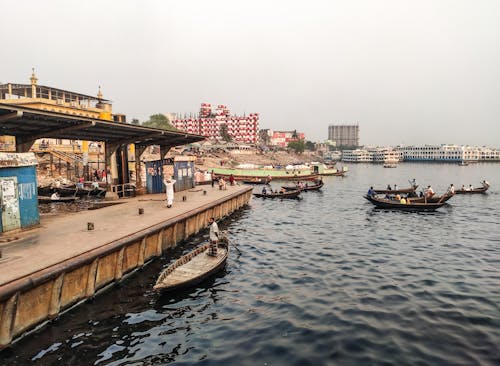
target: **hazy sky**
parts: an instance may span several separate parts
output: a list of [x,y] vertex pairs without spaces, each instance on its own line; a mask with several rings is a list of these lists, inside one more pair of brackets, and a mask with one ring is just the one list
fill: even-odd
[[101,86],[105,97],[113,100],[114,110],[144,121],[150,114],[167,112],[196,113],[201,102],[226,105],[237,114],[257,112],[261,115],[260,128],[304,130],[306,138],[316,141],[327,139],[328,124],[359,122],[361,144],[382,145],[440,143],[474,144],[500,147],[500,0],[437,0],[253,1],[125,1],[0,1],[0,82],[28,83],[31,70],[35,66],[40,84],[92,94]]

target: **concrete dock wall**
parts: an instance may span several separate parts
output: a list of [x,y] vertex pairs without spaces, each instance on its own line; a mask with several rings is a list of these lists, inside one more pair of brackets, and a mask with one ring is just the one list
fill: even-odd
[[209,218],[214,217],[220,219],[231,214],[248,203],[252,194],[251,189],[240,191],[157,224],[150,227],[44,269],[6,284],[0,288],[0,348],[4,348],[27,332],[58,316],[62,312],[79,303],[94,296],[99,290],[112,283],[117,282],[127,273],[142,266],[153,257],[161,256],[164,251],[175,246],[192,235],[207,227]]

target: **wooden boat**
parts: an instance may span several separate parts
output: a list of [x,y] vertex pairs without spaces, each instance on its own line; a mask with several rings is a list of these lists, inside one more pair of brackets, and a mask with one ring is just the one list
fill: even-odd
[[254,178],[252,179],[245,179],[240,181],[244,184],[255,185],[269,184],[268,179],[260,178]]
[[297,186],[283,186],[281,187],[287,191],[293,191],[299,189],[297,190],[304,191],[317,191],[321,189],[323,186],[324,184],[321,180],[320,182],[313,185],[308,185],[307,183],[304,187],[300,188]]
[[365,195],[364,197],[378,208],[385,209],[394,209],[408,211],[433,211],[445,204],[445,202],[427,203],[401,203],[397,201],[388,199],[380,198],[375,196],[371,196]]
[[283,192],[282,194],[281,192],[275,193],[268,193],[264,194],[260,193],[253,193],[254,197],[265,198],[273,198],[290,199],[294,199],[299,197],[301,191],[297,189],[296,190]]
[[385,168],[396,168],[398,167],[397,163],[384,163],[383,166]]
[[262,179],[267,180],[270,176],[273,181],[276,180],[313,180],[318,178],[318,174],[312,174],[310,169],[295,170],[277,169],[233,169],[213,168],[216,177],[222,177],[227,180],[233,174],[234,179],[238,181],[244,180],[246,181],[254,179]]
[[217,256],[209,256],[208,253],[210,243],[207,243],[188,253],[177,260],[161,272],[153,288],[158,291],[169,291],[181,288],[189,287],[197,284],[215,274],[223,268],[227,260],[229,249],[229,245],[219,245],[217,251]]
[[380,189],[375,189],[374,192],[378,194],[405,194],[414,192],[417,189],[418,185],[414,185],[413,187],[407,188],[394,190]]
[[477,194],[486,193],[486,192],[489,188],[489,186],[485,186],[481,187],[474,188],[471,190],[461,189],[455,190],[455,193],[458,194]]
[[421,197],[407,197],[406,200],[410,200],[411,203],[430,203],[445,202],[449,200],[450,198],[454,196],[454,194],[446,193],[442,195],[435,195],[429,198]]
[[76,196],[70,197],[60,197],[56,199],[54,199],[49,196],[38,196],[38,202],[41,203],[53,203],[70,202],[74,202],[74,201],[79,199],[79,197],[74,197]]

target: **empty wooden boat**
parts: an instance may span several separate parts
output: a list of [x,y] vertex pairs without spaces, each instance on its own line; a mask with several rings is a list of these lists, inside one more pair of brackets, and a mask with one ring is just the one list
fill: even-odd
[[158,291],[169,291],[192,286],[199,283],[213,275],[222,269],[227,262],[229,244],[219,245],[217,251],[217,256],[212,256],[208,255],[210,243],[207,243],[184,255],[169,266],[160,274],[153,288]]

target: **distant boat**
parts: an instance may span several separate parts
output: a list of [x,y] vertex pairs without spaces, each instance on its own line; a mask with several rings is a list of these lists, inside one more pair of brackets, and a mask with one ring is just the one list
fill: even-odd
[[485,186],[469,189],[459,189],[454,192],[457,194],[476,194],[487,193],[485,192],[489,189],[489,185],[485,185]]
[[411,193],[415,191],[418,187],[418,185],[413,185],[413,186],[409,188],[399,189],[390,190],[386,189],[375,189],[374,192],[378,194],[394,194]]
[[385,162],[383,165],[384,168],[397,168],[398,164],[396,163]]
[[296,190],[282,192],[274,193],[268,193],[264,194],[260,193],[253,193],[254,196],[260,198],[270,198],[275,199],[273,198],[290,199],[294,199],[299,198],[301,191],[297,189],[295,189]]
[[283,186],[281,187],[287,191],[294,191],[298,189],[298,190],[303,191],[317,191],[321,189],[323,187],[324,183],[321,181],[320,182],[313,185],[308,185],[307,183],[301,188],[298,186]]
[[470,164],[466,161],[462,161],[457,165],[462,166],[467,166]]

